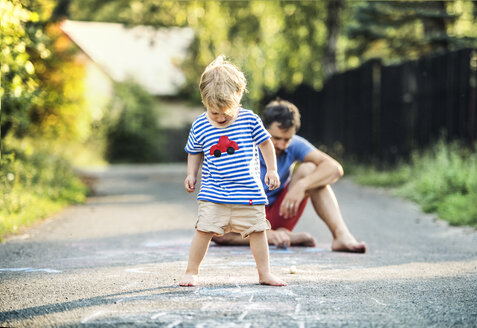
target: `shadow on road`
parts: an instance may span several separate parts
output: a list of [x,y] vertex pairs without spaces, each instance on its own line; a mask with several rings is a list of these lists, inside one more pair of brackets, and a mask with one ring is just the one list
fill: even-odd
[[[138,300],[148,300],[156,298],[159,295],[165,296],[169,294],[176,295],[182,293],[186,294],[188,292],[181,287],[175,286],[164,286],[139,290],[122,292],[80,299],[75,301],[71,301],[45,305],[26,308],[10,311],[0,312],[0,322],[4,320],[9,320],[29,318],[42,315],[70,311],[79,308],[93,307],[99,305],[117,304],[119,302]],[[142,293],[150,293],[142,296],[129,296]],[[162,290],[166,291],[163,293],[155,294],[153,293]]]

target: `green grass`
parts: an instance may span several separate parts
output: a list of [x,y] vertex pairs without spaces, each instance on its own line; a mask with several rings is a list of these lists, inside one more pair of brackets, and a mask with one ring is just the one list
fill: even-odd
[[394,169],[381,170],[360,165],[351,166],[351,177],[359,184],[391,188],[394,194],[411,200],[419,204],[425,213],[435,213],[441,218],[453,225],[465,225],[477,227],[477,153],[456,142],[450,143],[440,141],[428,150],[414,153],[409,164],[399,164]]
[[17,232],[23,227],[56,213],[68,204],[85,202],[87,187],[74,175],[69,162],[63,159],[47,153],[39,151],[35,153],[31,150],[27,152],[16,151],[10,150],[0,161],[0,240],[7,235]]

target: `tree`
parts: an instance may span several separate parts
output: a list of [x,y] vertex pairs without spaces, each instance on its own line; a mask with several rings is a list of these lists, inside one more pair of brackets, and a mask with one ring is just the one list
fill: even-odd
[[163,151],[166,151],[163,136],[159,127],[159,122],[154,97],[146,92],[144,89],[134,82],[128,81],[121,83],[116,83],[114,86],[115,90],[113,99],[111,100],[109,115],[105,118],[107,130],[106,151],[106,158],[111,162],[159,162],[163,156]]
[[75,59],[76,47],[61,31],[57,22],[51,19],[56,4],[55,0],[18,0],[10,1],[0,0],[0,14],[2,18],[0,41],[1,49],[0,53],[2,81],[0,92],[2,95],[1,135],[4,142],[6,137],[21,139],[42,140],[43,145],[46,141],[58,144],[61,142],[78,143],[84,142],[90,134],[92,118],[90,110],[83,107],[83,67]]
[[[21,5],[20,1],[12,1],[0,0],[0,16],[3,18],[0,27],[0,61],[1,65],[0,70],[1,75],[0,96],[2,101],[1,110],[1,135],[2,140],[10,130],[20,129],[28,124],[28,117],[27,112],[38,86],[38,82],[35,73],[35,68],[31,60],[28,49],[35,48],[36,44],[30,32],[27,28],[27,23],[38,21],[39,15],[26,9]],[[41,32],[33,28],[33,34],[41,36]]]
[[196,31],[196,38],[188,58],[183,67],[188,80],[186,91],[198,98],[197,83],[205,66],[220,54],[224,54],[245,71],[248,81],[249,93],[245,100],[247,105],[257,104],[264,94],[275,90],[284,85],[290,89],[304,82],[319,87],[322,83],[324,74],[321,63],[326,41],[326,28],[325,24],[326,10],[326,3],[315,1],[291,2],[269,1],[165,1],[147,0],[132,3],[120,0],[106,2],[97,0],[73,0],[70,7],[71,19],[85,19],[124,23],[130,25],[141,24],[159,27],[166,26],[190,26]]
[[196,31],[196,38],[187,61],[183,67],[189,82],[185,91],[198,97],[196,85],[202,69],[218,54],[224,53],[245,70],[249,81],[249,100],[254,104],[264,93],[276,91],[281,86],[291,89],[301,83],[307,83],[317,88],[321,86],[325,77],[340,69],[352,67],[370,58],[381,58],[387,61],[397,61],[416,57],[433,52],[475,45],[477,37],[476,1],[457,0],[453,1],[366,1],[344,0],[310,1],[165,1],[149,0],[139,1],[119,0],[108,1],[94,0],[72,0],[68,10],[71,19],[116,22],[132,25],[142,24],[159,27],[166,26],[190,26]]
[[457,40],[448,34],[448,28],[458,19],[459,14],[447,12],[448,3],[437,1],[427,1],[423,2],[413,1],[378,1],[374,2],[368,1],[353,6],[353,20],[347,27],[347,35],[351,42],[348,52],[348,56],[356,56],[364,60],[371,58],[383,58],[389,60],[397,60],[411,58],[415,58],[428,53],[452,49],[453,45],[457,44]]
[[345,5],[344,0],[329,0],[327,6],[327,16],[326,20],[327,34],[327,40],[325,45],[325,49],[323,59],[323,67],[324,75],[325,79],[337,72],[337,43],[340,32],[341,24],[340,17],[340,13],[343,9]]
[[73,153],[71,148],[81,142],[81,138],[90,123],[89,111],[81,107],[81,67],[75,63],[71,50],[72,45],[59,31],[57,23],[51,20],[51,14],[56,4],[55,0],[0,0],[0,65],[1,129],[2,147],[5,155],[0,161],[0,235],[16,231],[18,226],[49,215],[68,203],[83,201],[87,190],[74,175],[65,152]]

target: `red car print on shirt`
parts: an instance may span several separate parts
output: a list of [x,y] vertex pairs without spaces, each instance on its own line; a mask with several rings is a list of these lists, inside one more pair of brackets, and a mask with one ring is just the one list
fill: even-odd
[[223,152],[227,152],[229,155],[234,154],[235,151],[239,149],[239,147],[237,143],[233,141],[229,140],[230,139],[226,136],[221,136],[217,144],[212,146],[210,150],[210,155],[214,155],[216,157],[220,157]]

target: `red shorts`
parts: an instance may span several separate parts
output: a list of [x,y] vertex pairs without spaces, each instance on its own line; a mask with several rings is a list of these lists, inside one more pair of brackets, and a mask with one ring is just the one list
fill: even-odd
[[309,197],[307,196],[303,199],[299,206],[297,213],[292,217],[286,219],[279,214],[281,204],[288,191],[288,184],[280,194],[273,204],[269,206],[266,206],[266,217],[271,224],[271,229],[275,230],[278,228],[285,228],[292,231],[295,226],[302,215],[307,203]]

